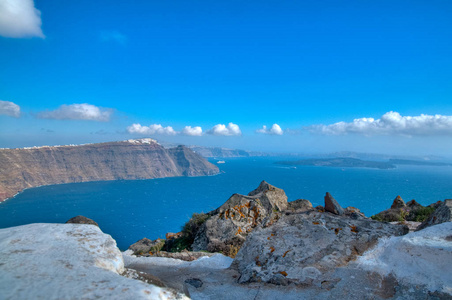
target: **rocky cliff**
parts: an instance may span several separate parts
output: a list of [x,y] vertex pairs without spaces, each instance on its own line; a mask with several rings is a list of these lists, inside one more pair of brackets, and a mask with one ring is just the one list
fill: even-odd
[[128,180],[183,176],[196,176],[213,175],[219,172],[218,167],[208,162],[198,154],[183,146],[166,149],[152,139],[143,139],[139,140],[133,140],[74,146],[48,146],[18,149],[0,149],[0,202],[27,188],[53,184],[110,180]]

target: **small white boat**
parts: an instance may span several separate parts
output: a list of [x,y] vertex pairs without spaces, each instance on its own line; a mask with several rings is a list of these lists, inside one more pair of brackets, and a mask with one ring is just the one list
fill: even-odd
[[217,161],[217,164],[223,164],[226,162],[222,160],[219,161]]

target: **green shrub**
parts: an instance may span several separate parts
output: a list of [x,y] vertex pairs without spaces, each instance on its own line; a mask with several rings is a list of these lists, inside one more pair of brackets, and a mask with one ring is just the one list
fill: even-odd
[[427,206],[428,207],[422,207],[415,211],[415,221],[418,222],[423,222],[436,210],[434,209],[436,208]]
[[167,240],[165,244],[164,249],[169,252],[179,252],[186,249],[188,250],[192,250],[191,247],[194,241],[196,235],[198,231],[202,225],[210,216],[207,214],[202,213],[198,214],[199,213],[194,213],[191,218],[182,228],[182,236],[175,239],[171,239]]
[[380,221],[378,222],[383,222],[383,219],[380,214],[375,214],[377,215],[372,215],[370,218],[373,220]]

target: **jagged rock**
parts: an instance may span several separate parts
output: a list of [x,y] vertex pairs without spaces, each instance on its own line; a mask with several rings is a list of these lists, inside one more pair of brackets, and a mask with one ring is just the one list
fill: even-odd
[[410,208],[411,209],[417,207],[421,207],[422,205],[417,202],[414,199],[406,203],[406,206]]
[[327,211],[337,215],[342,215],[344,212],[344,210],[329,192],[327,192],[324,198],[325,202],[325,211]]
[[288,202],[287,211],[292,212],[302,212],[314,209],[311,202],[309,200],[303,199],[298,199],[290,202]]
[[144,238],[129,246],[130,251],[131,250],[132,250],[134,255],[140,255],[145,254],[151,252],[155,252],[160,251],[160,250],[163,246],[165,242],[165,240],[159,239],[154,240],[150,240],[146,238]]
[[398,209],[406,207],[406,205],[402,198],[398,195],[394,200],[392,206],[391,204],[391,209]]
[[22,226],[0,229],[0,298],[5,299],[167,299],[189,299],[183,295],[172,290],[149,284],[122,276],[124,269],[123,257],[111,236],[103,233],[98,227],[84,224],[32,224]]
[[406,234],[409,230],[404,226],[378,222],[368,219],[352,219],[347,217],[313,211],[308,211],[303,213],[284,215],[272,226],[265,228],[258,228],[249,235],[235,258],[234,263],[241,275],[240,283],[260,281],[284,284],[291,282],[299,284],[310,284],[314,281],[321,282],[327,278],[326,274],[354,259],[376,243],[379,238],[389,236]]
[[420,230],[433,225],[452,221],[452,199],[447,199],[440,203],[442,204],[437,206],[436,210],[416,229]]
[[364,214],[357,208],[353,207],[346,207],[344,211],[344,215],[350,217],[350,218],[355,219],[366,218]]
[[287,197],[284,191],[271,185],[264,181],[262,181],[257,189],[249,193],[248,196],[237,194],[232,195],[221,207],[209,213],[210,217],[200,228],[196,235],[192,247],[193,251],[206,250],[210,252],[221,252],[233,257],[244,241],[246,237],[252,230],[258,226],[268,226],[272,224],[281,216],[281,212],[287,209]]
[[83,216],[79,215],[79,216],[74,217],[68,220],[66,223],[79,224],[88,224],[98,226],[98,223],[93,220]]

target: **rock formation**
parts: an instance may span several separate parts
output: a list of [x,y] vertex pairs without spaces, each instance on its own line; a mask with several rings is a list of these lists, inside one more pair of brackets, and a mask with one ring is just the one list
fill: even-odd
[[446,199],[438,205],[436,209],[417,229],[418,230],[420,230],[433,225],[440,224],[446,222],[451,222],[452,220],[452,199]]
[[133,140],[95,144],[89,144],[77,146],[49,146],[19,149],[0,149],[0,202],[27,188],[53,184],[80,182],[108,180],[124,180],[145,179],[180,176],[194,176],[213,175],[219,172],[218,167],[208,162],[198,154],[183,146],[170,149],[165,149],[155,141],[150,139]]
[[313,210],[301,213],[284,215],[271,227],[255,229],[248,237],[235,258],[235,263],[241,275],[240,282],[260,281],[281,284],[286,284],[290,282],[298,284],[311,284],[313,280],[327,280],[328,274],[340,266],[345,265],[372,246],[382,237],[407,234],[408,230],[405,226],[395,225],[364,219],[355,219],[326,212],[322,213]]
[[172,290],[151,285],[138,280],[130,279],[120,275],[125,271],[123,258],[115,242],[109,235],[102,233],[98,227],[90,225],[76,224],[32,224],[12,228],[0,229],[0,298],[5,299],[147,299],[189,299],[182,295]]
[[287,197],[284,191],[269,184],[264,181],[262,181],[257,189],[251,192],[247,196],[234,193],[221,207],[207,214],[210,216],[201,227],[197,233],[192,247],[194,251],[206,250],[212,252],[221,252],[234,256],[236,252],[244,242],[246,237],[252,230],[258,226],[268,226],[272,224],[281,216],[281,212],[287,209]]
[[342,215],[344,214],[344,210],[329,192],[327,192],[324,198],[325,202],[324,208],[326,212],[327,211],[337,215]]
[[404,201],[399,195],[393,201],[391,208],[383,211],[371,217],[372,219],[380,221],[389,222],[422,222],[436,209],[436,205],[432,205],[425,207],[416,202],[414,199],[406,203]]

